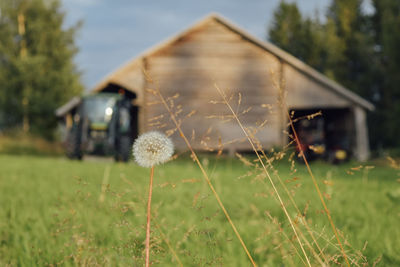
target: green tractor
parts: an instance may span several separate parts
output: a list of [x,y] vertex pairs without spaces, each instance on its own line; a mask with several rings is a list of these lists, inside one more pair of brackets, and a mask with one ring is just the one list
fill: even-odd
[[76,100],[73,108],[73,112],[69,113],[70,119],[69,125],[66,127],[65,142],[64,141],[67,156],[72,159],[82,159],[84,154],[95,155],[114,156],[116,161],[120,161],[127,162],[130,157],[132,143],[137,134],[137,120],[135,114],[137,114],[137,108],[131,104],[131,100],[122,94],[110,93],[98,93],[80,98]]

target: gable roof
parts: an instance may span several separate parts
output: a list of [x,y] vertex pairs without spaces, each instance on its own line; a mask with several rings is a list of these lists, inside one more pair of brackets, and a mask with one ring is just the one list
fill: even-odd
[[261,40],[245,31],[245,30],[241,28],[222,16],[216,13],[212,13],[183,31],[175,35],[161,43],[152,47],[129,61],[113,72],[108,75],[91,90],[95,91],[99,91],[112,81],[117,74],[146,57],[150,56],[162,49],[170,45],[187,34],[200,27],[212,20],[217,21],[232,31],[242,36],[243,38],[257,46],[267,51],[306,75],[325,86],[336,93],[346,98],[352,102],[362,107],[371,111],[375,109],[374,105],[368,101],[336,82],[330,79],[295,57],[269,42]]

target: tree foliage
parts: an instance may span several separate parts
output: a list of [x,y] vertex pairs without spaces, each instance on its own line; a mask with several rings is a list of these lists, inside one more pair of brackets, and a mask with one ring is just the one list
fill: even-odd
[[83,87],[80,82],[80,74],[72,60],[77,52],[74,40],[79,25],[68,29],[64,28],[64,14],[59,0],[2,0],[0,4],[0,87],[0,128],[21,127],[21,125],[25,113],[28,119],[31,132],[49,138],[53,137],[57,122],[54,113],[55,109],[75,95],[80,93]]
[[375,56],[376,60],[374,79],[375,94],[377,99],[376,104],[378,108],[377,112],[371,115],[373,119],[381,122],[375,130],[378,141],[384,145],[396,146],[400,146],[400,140],[399,136],[400,132],[400,64],[400,2],[393,0],[374,0],[373,4],[375,8],[375,12],[371,17],[371,34],[374,39]]
[[400,141],[397,137],[400,133],[400,74],[400,33],[400,2],[396,0],[372,0],[373,14],[363,12],[363,0],[332,0],[322,24],[318,18],[303,17],[295,3],[281,2],[274,14],[274,20],[269,31],[269,40],[331,78],[337,81],[375,104],[377,110],[369,115],[370,134],[373,148],[400,146]]

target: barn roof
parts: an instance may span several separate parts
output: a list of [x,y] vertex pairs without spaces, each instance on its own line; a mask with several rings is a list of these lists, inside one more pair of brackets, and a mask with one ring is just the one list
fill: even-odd
[[240,35],[248,41],[274,55],[280,59],[316,81],[324,85],[331,90],[354,103],[362,107],[371,111],[375,109],[374,105],[368,101],[353,92],[336,82],[330,79],[295,57],[269,42],[261,40],[247,32],[227,19],[220,15],[215,13],[211,13],[204,18],[185,30],[144,52],[138,56],[132,59],[113,72],[108,75],[91,90],[96,91],[100,91],[111,82],[117,82],[115,76],[139,61],[147,57],[172,44],[179,39],[191,32],[199,28],[212,20],[222,24],[232,31]]
[[81,103],[82,100],[81,97],[79,97],[75,96],[62,106],[56,109],[55,114],[58,117],[62,117],[66,115],[68,113],[74,108]]

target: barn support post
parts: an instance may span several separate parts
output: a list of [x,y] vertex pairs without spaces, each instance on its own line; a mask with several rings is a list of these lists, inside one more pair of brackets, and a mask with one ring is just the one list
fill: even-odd
[[353,112],[355,124],[355,151],[354,149],[356,159],[360,161],[366,161],[369,157],[369,141],[367,128],[366,111],[362,108],[358,106],[357,106],[353,108]]
[[140,100],[140,104],[138,108],[138,113],[139,111],[138,118],[139,122],[138,123],[138,128],[139,126],[138,133],[139,135],[147,131],[147,105],[146,107],[147,99],[147,89],[148,84],[147,79],[145,72],[149,71],[148,70],[148,66],[146,58],[142,58],[141,62],[142,72],[143,81],[142,82],[142,96]]
[[279,132],[281,146],[283,147],[287,145],[288,141],[288,136],[284,133],[286,132],[288,128],[287,123],[288,123],[287,112],[286,94],[284,70],[284,63],[282,59],[278,58],[279,60],[279,75],[278,102],[279,108],[278,106],[279,111],[280,129],[280,134]]

